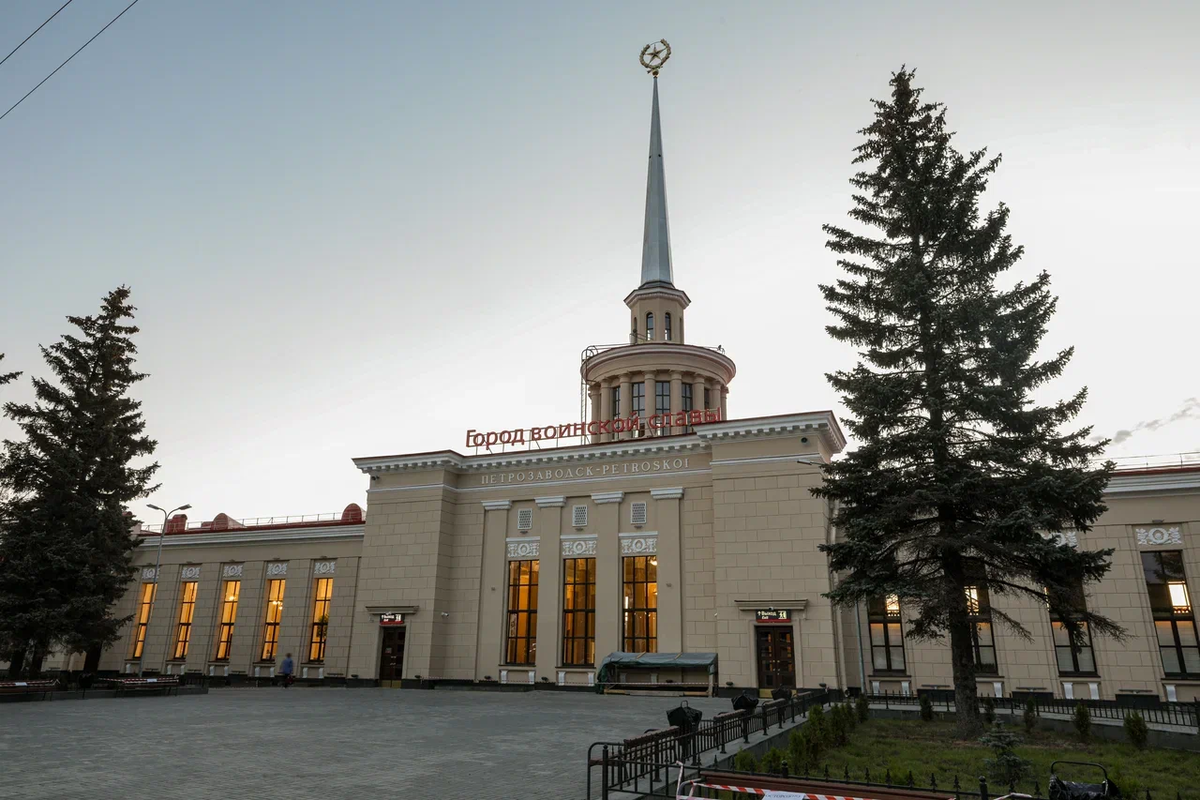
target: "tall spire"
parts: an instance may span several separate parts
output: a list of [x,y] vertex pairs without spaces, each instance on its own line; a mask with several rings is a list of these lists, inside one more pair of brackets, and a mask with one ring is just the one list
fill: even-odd
[[645,213],[645,219],[641,279],[641,285],[657,282],[661,282],[673,285],[672,267],[660,121],[657,79],[657,70],[654,70],[654,82]]

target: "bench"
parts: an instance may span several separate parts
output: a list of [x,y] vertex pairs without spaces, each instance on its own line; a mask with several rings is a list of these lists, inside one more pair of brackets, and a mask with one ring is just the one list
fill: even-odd
[[0,682],[0,695],[16,695],[31,696],[35,694],[41,694],[44,701],[58,685],[56,680],[28,680],[26,681],[8,681]]
[[146,678],[114,678],[100,679],[101,683],[115,688],[118,696],[129,692],[156,691],[168,696],[173,691],[178,695],[179,681],[177,677],[148,677]]

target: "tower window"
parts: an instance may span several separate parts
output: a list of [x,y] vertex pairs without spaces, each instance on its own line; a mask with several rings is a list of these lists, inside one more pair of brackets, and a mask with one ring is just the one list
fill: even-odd
[[670,313],[665,313],[664,318],[664,337],[665,341],[672,341],[672,321]]
[[620,406],[621,390],[621,386],[615,386],[611,388],[612,394],[612,411],[611,415],[613,419],[619,418],[621,410]]
[[646,340],[651,342],[654,338],[654,317],[653,313],[646,313]]

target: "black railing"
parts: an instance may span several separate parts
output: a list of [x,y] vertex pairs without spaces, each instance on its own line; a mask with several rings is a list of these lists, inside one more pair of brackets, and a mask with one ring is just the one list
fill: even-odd
[[594,786],[598,787],[601,797],[607,799],[611,792],[648,793],[669,781],[666,768],[679,764],[699,767],[702,755],[713,752],[718,756],[727,753],[728,745],[735,743],[749,744],[753,735],[765,735],[782,730],[785,723],[798,721],[813,707],[839,701],[842,696],[841,690],[825,690],[765,702],[754,711],[736,711],[719,714],[709,720],[702,720],[694,730],[686,731],[676,727],[652,731],[618,742],[595,742],[588,749],[587,798],[591,800]]
[[[997,697],[979,697],[980,706],[990,700],[997,712],[1019,715],[1024,711],[1027,702],[1031,697],[1037,713],[1071,716],[1080,703],[1087,707],[1091,718],[1123,720],[1126,714],[1137,711],[1149,725],[1181,727],[1200,732],[1200,700],[1189,703],[1174,703],[1158,701],[1157,705],[1141,704],[1117,700],[1072,699],[1051,697],[1030,693]],[[914,707],[920,704],[920,693],[907,695],[887,693],[865,694],[870,703],[893,707]],[[935,694],[931,692],[931,699],[935,709],[953,710],[954,702],[949,692]],[[1152,701],[1158,698],[1148,697]]]

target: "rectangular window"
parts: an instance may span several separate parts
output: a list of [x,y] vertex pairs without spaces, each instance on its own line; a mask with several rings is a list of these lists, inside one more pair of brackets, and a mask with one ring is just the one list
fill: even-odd
[[611,388],[612,396],[612,407],[611,418],[615,419],[620,417],[621,401],[621,386],[615,386]]
[[321,578],[316,580],[315,587],[309,658],[310,662],[324,662],[329,620],[329,613],[332,595],[333,578]]
[[[1056,613],[1051,609],[1050,616],[1057,666],[1061,675],[1094,675],[1096,670],[1092,640],[1087,622],[1079,622],[1076,634],[1072,637],[1067,628]],[[1073,589],[1072,605],[1079,611],[1086,611],[1086,600],[1081,581]]]
[[901,615],[898,597],[894,595],[874,597],[868,601],[868,616],[872,655],[872,664],[875,672],[903,672],[905,668]]
[[1153,619],[1165,675],[1170,677],[1200,678],[1200,649],[1181,551],[1153,551],[1141,553]]
[[156,592],[156,583],[143,583],[140,596],[135,628],[131,658],[139,660],[142,656],[147,628]]
[[279,627],[283,609],[283,601],[285,586],[285,579],[274,579],[268,581],[267,602],[263,638],[263,646],[261,656],[261,661],[274,661],[278,647]]
[[655,381],[656,395],[655,414],[669,414],[671,411],[671,385],[670,381]]
[[623,558],[623,650],[627,652],[657,652],[657,556],[633,556]]
[[710,389],[706,386],[703,391],[703,410],[707,410],[711,408],[710,401]]
[[228,580],[223,582],[222,591],[222,604],[215,661],[229,661],[233,634],[240,592],[240,580]]
[[184,660],[187,656],[194,613],[194,609],[198,586],[198,582],[186,582],[181,585],[181,600],[173,658],[175,660]]
[[562,665],[567,666],[590,666],[595,664],[595,602],[596,594],[595,575],[595,558],[564,559],[563,634],[563,654]]
[[639,417],[645,416],[645,383],[640,381],[635,383],[631,384],[632,392],[632,402],[631,411],[632,415]]
[[977,670],[984,674],[996,674],[997,667],[993,628],[985,569],[980,562],[970,562],[967,566],[967,583],[965,587],[968,615],[971,626],[972,642]]
[[[689,412],[693,410],[693,385],[690,383],[683,383],[681,386],[681,411],[685,412]],[[688,425],[684,430],[689,433],[693,431],[692,426]]]
[[518,665],[534,664],[536,655],[536,637],[539,561],[535,560],[509,561],[508,605],[506,639],[506,663]]

